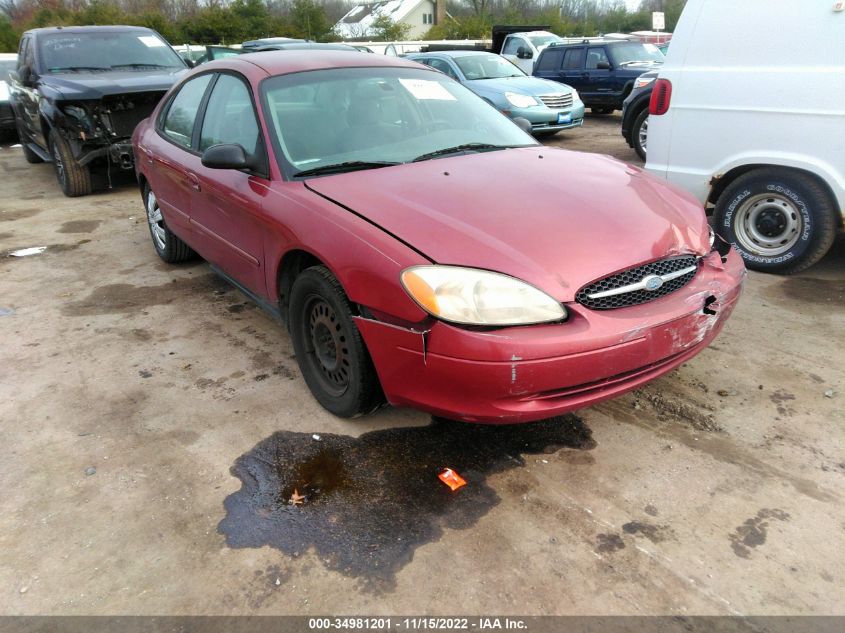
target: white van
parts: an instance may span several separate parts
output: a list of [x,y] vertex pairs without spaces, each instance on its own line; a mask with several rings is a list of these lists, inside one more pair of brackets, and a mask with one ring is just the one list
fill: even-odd
[[842,225],[845,206],[845,2],[833,0],[688,0],[673,36],[671,46],[652,93],[650,107],[647,170],[691,192],[714,213],[714,229],[739,250],[749,268],[778,273],[795,273],[815,263],[828,251]]

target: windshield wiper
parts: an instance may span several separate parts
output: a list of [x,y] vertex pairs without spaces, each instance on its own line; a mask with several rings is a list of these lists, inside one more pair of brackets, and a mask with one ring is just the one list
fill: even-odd
[[70,66],[68,67],[58,67],[50,68],[49,71],[54,73],[58,72],[69,71],[106,71],[111,69],[108,67],[78,66]]
[[377,161],[348,161],[340,163],[321,166],[297,172],[292,176],[297,177],[301,177],[317,175],[335,174],[362,170],[373,169],[401,164],[400,162]]
[[176,66],[163,65],[152,63],[128,63],[126,64],[119,64],[110,66],[112,69],[123,68],[172,68]]
[[522,147],[511,145],[497,145],[486,143],[474,142],[476,143],[468,143],[436,150],[416,157],[410,162],[417,162],[451,154],[467,151],[477,151],[507,149],[514,147]]

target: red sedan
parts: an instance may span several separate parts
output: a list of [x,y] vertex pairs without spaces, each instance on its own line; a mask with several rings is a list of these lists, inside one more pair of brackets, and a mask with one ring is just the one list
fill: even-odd
[[739,297],[745,270],[736,252],[714,246],[703,211],[695,200],[638,169],[607,157],[542,147],[514,123],[456,82],[429,68],[391,57],[336,51],[285,51],[243,55],[204,65],[185,76],[133,134],[137,171],[155,250],[167,263],[198,255],[288,326],[302,374],[316,399],[333,414],[350,417],[371,411],[384,401],[466,421],[503,423],[546,418],[615,397],[665,373],[697,354],[717,335]]

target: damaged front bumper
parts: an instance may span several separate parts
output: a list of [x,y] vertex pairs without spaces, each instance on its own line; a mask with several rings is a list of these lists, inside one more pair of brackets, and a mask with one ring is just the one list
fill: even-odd
[[672,370],[704,349],[719,333],[738,300],[746,273],[741,259],[733,249],[723,259],[715,250],[703,258],[698,273],[684,288],[654,301],[616,310],[591,311],[576,303],[566,304],[571,316],[566,323],[510,328],[490,331],[463,329],[438,321],[425,333],[361,317],[355,319],[368,347],[389,403],[397,406],[409,406],[449,418],[473,422],[498,423],[526,422],[559,415],[621,395]]

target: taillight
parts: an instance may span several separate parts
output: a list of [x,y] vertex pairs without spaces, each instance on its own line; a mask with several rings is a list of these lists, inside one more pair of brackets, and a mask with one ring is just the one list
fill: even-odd
[[649,115],[663,115],[669,110],[672,91],[672,85],[670,81],[666,79],[657,78],[651,94],[649,105]]

